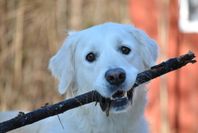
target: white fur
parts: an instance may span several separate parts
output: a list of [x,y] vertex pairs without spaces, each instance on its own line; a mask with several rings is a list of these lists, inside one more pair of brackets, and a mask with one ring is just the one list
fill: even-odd
[[[126,78],[124,90],[127,91],[133,86],[138,73],[152,66],[156,61],[158,49],[156,43],[142,31],[130,25],[111,23],[107,23],[96,26],[77,32],[75,32],[69,35],[60,49],[51,59],[49,64],[49,68],[54,76],[59,80],[59,85],[58,89],[61,94],[69,93],[70,97],[84,93],[93,90],[97,90],[102,95],[106,97],[111,97],[112,93],[109,89],[106,81],[104,75],[108,69],[117,68],[122,68],[126,73]],[[147,133],[148,129],[147,124],[144,118],[144,110],[146,103],[146,87],[143,85],[134,90],[133,104],[128,106],[125,110],[120,112],[110,111],[110,115],[107,117],[105,113],[101,109],[98,104],[96,107],[94,103],[82,106],[59,115],[64,128],[62,128],[57,116],[49,118],[37,123],[39,126],[38,132],[59,133]],[[95,61],[91,63],[85,60],[86,55],[90,52],[94,52],[98,55]],[[129,55],[124,55],[119,51],[119,47],[123,45],[128,47],[132,50]]]

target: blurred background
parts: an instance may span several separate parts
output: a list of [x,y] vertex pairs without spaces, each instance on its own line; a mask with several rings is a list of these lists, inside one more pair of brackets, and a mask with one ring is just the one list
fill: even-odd
[[[49,59],[60,47],[69,30],[80,30],[98,24],[110,21],[122,23],[130,23],[142,29],[153,38],[157,41],[160,46],[160,57],[158,62],[186,53],[190,50],[198,54],[198,0],[116,0],[31,0],[0,0],[0,111],[13,110],[32,110],[40,107],[46,103],[55,103],[65,98],[58,94],[57,87],[57,82],[50,74],[47,68]],[[150,124],[151,133],[198,133],[198,63],[196,63],[166,75],[153,81],[149,86],[148,106],[147,107],[146,115]]]

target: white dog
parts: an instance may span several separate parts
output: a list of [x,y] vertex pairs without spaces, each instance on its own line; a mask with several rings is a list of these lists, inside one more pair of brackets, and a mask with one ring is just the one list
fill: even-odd
[[[93,103],[76,108],[59,115],[61,122],[58,120],[57,116],[43,120],[32,125],[32,132],[51,133],[145,133],[149,132],[144,116],[144,110],[146,102],[146,89],[144,84],[134,89],[132,97],[130,93],[127,96],[127,91],[131,89],[136,79],[137,74],[151,67],[156,61],[158,50],[157,44],[142,31],[130,25],[111,23],[106,23],[77,32],[72,33],[68,36],[63,45],[54,57],[50,60],[49,67],[53,74],[59,81],[59,85],[58,89],[61,94],[69,94],[71,97],[82,94],[89,91],[94,90],[98,91],[101,95],[112,100],[112,102],[109,107],[102,110],[100,106]],[[27,126],[28,129],[31,126]]]

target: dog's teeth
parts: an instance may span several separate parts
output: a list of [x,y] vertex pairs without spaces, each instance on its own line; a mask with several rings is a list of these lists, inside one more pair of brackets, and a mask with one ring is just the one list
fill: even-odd
[[125,97],[127,97],[127,93],[125,91],[124,96]]

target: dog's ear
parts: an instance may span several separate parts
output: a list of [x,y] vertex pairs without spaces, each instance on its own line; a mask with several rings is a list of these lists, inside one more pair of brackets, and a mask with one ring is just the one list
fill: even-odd
[[138,42],[141,43],[141,53],[140,53],[143,58],[144,63],[145,67],[145,68],[149,68],[154,65],[155,65],[156,61],[158,56],[159,50],[157,43],[152,39],[143,31],[139,29],[134,28],[136,29],[134,30],[133,34]]
[[49,66],[48,66],[53,75],[59,80],[59,84],[58,89],[59,93],[62,94],[66,93],[67,89],[71,87],[73,83],[74,73],[74,62],[75,44],[76,40],[73,36],[74,33],[70,34],[64,42],[63,45],[55,55],[50,59]]

